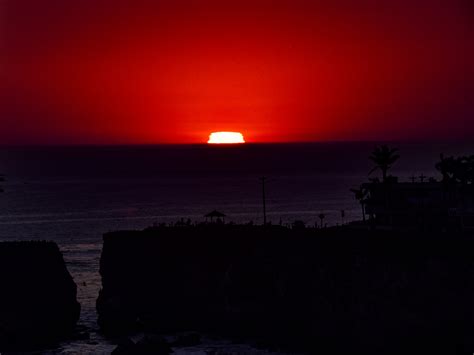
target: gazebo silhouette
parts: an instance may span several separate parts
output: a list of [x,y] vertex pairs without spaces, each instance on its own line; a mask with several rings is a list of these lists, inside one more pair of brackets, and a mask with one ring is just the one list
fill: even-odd
[[213,218],[218,218],[216,219],[222,218],[225,222],[225,219],[226,215],[216,210],[214,210],[203,216],[206,218],[206,222],[209,217],[211,220],[211,222],[213,222]]

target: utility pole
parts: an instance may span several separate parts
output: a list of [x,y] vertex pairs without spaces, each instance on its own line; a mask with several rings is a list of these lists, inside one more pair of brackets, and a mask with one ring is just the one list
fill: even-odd
[[266,224],[266,204],[265,187],[265,182],[267,178],[266,177],[262,177],[260,178],[262,185],[262,193],[263,211],[263,221],[264,227]]

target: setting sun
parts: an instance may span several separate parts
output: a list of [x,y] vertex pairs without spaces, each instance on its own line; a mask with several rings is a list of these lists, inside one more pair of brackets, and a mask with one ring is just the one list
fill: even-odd
[[246,143],[242,134],[238,132],[212,132],[209,137],[208,144],[233,144]]

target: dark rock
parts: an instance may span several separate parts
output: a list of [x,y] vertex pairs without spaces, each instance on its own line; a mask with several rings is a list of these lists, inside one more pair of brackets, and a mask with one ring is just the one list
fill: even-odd
[[90,333],[86,331],[76,331],[71,337],[71,339],[76,340],[89,340],[90,338]]
[[188,347],[195,346],[201,344],[201,335],[198,333],[190,333],[188,334],[183,334],[179,335],[175,341],[171,344],[175,347]]
[[173,352],[170,345],[166,340],[159,336],[152,336],[148,335],[138,342],[137,345],[138,352],[141,354],[148,354],[165,355],[169,354]]
[[112,353],[114,355],[153,355],[167,355],[172,353],[172,350],[169,344],[162,337],[156,336],[145,336],[143,339],[136,343],[135,343],[129,339],[123,341],[116,347]]
[[37,349],[50,346],[72,335],[80,313],[80,306],[76,299],[76,286],[66,267],[62,256],[56,244],[51,242],[1,242],[0,247],[0,351]]
[[126,338],[125,340],[122,340],[112,352],[111,354],[114,355],[126,355],[133,354],[136,349],[136,344],[130,339]]
[[333,353],[349,352],[378,353],[430,352],[459,353],[472,353],[474,345],[474,239],[468,234],[424,234],[420,233],[355,230],[348,228],[329,228],[322,230],[292,229],[276,226],[244,226],[214,225],[205,227],[175,228],[160,227],[142,232],[118,232],[105,235],[100,269],[103,286],[97,305],[100,326],[106,333],[127,332],[140,325],[155,331],[181,331],[194,330],[299,351]]

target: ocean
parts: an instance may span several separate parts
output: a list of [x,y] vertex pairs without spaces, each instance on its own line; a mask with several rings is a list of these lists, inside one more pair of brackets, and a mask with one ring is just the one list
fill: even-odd
[[[78,298],[82,306],[81,323],[91,334],[91,339],[64,343],[55,353],[109,353],[115,345],[105,340],[97,331],[95,303],[101,283],[98,271],[103,233],[114,230],[142,229],[155,223],[171,223],[179,220],[204,221],[204,214],[216,209],[226,214],[226,221],[238,223],[254,222],[260,225],[263,221],[261,177],[265,177],[267,220],[275,224],[289,224],[298,219],[310,226],[320,222],[318,214],[325,213],[324,223],[330,226],[361,219],[361,207],[349,190],[368,180],[368,173],[373,166],[367,158],[377,142],[333,142],[304,144],[248,144],[232,146],[187,145],[128,146],[8,147],[0,148],[0,174],[5,174],[7,180],[0,184],[5,191],[0,194],[0,240],[53,240],[60,246],[68,267],[78,287]],[[401,158],[390,172],[402,181],[409,181],[410,176],[440,177],[434,168],[441,152],[447,155],[474,154],[474,142],[388,143],[400,149]]]

